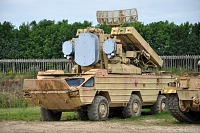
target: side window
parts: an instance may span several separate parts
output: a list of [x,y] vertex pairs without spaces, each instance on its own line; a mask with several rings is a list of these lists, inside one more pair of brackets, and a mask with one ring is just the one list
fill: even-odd
[[83,87],[93,87],[94,85],[94,77],[90,78],[89,80],[83,84]]

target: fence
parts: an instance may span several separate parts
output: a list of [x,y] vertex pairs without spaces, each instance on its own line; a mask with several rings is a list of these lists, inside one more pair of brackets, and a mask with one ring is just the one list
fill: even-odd
[[[68,63],[67,64],[66,59],[7,59],[3,60],[0,60],[0,73],[24,73],[36,71],[43,71],[51,69],[56,69],[60,70],[69,71],[71,70],[74,64],[72,63]],[[192,71],[199,71],[198,62],[200,60],[200,56],[161,56],[161,57],[163,60],[163,68],[185,68]]]
[[184,68],[190,70],[188,71],[193,71],[197,72],[200,71],[198,66],[198,62],[200,59],[200,55],[193,55],[189,56],[190,55],[186,56],[161,56],[161,57],[163,60],[163,64],[162,68]]
[[4,60],[0,60],[0,73],[24,73],[36,71],[43,71],[51,69],[55,69],[59,70],[70,71],[72,69],[73,65],[73,63],[68,63],[67,64],[66,59],[8,59]]

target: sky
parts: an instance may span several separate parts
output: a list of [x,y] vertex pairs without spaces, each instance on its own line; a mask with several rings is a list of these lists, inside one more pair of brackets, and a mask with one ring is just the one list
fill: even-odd
[[10,22],[17,27],[21,25],[24,21],[25,23],[34,21],[38,22],[44,19],[51,20],[55,20],[55,22],[65,20],[67,19],[70,24],[76,22],[83,22],[86,20],[92,22],[93,26],[97,25],[96,15],[96,11],[100,10],[118,10],[136,8],[138,12],[138,21],[139,21],[145,24],[148,24],[152,22],[164,21],[168,20],[169,22],[173,22],[178,25],[185,22],[189,21],[191,23],[196,23],[200,22],[200,0],[0,0],[0,22],[2,23],[6,21]]

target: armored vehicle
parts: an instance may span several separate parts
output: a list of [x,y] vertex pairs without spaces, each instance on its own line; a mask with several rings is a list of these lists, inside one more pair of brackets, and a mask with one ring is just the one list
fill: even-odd
[[181,122],[192,123],[200,123],[200,73],[185,73],[183,76],[179,77],[176,78],[173,82],[169,82],[169,86],[164,88],[162,92],[162,94],[165,94],[166,98],[166,107],[170,114],[176,119]]
[[38,72],[37,79],[25,79],[23,87],[24,95],[25,98],[28,103],[41,107],[41,116],[43,121],[60,120],[62,112],[69,111],[77,111],[79,116],[81,119],[85,118],[91,120],[105,120],[109,117],[109,112],[121,112],[125,118],[134,117],[139,117],[141,114],[142,107],[151,107],[152,113],[154,114],[162,112],[165,107],[165,97],[161,93],[162,88],[167,86],[167,83],[173,81],[174,78],[170,75],[163,72],[153,73],[144,73],[143,71],[150,67],[158,68],[162,66],[163,61],[137,31],[134,27],[121,27],[119,26],[125,23],[137,21],[138,15],[136,9],[129,9],[125,10],[103,11],[97,11],[97,21],[101,24],[111,25],[112,29],[111,34],[104,34],[103,29],[95,28],[77,29],[77,37],[63,43],[62,49],[65,56],[69,62],[76,62],[71,73],[64,73],[64,71],[58,70],[48,70],[45,72]]

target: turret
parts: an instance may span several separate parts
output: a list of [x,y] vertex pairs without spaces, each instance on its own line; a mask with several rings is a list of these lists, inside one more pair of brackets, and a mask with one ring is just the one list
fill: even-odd
[[138,17],[137,11],[134,7],[134,9],[119,10],[107,11],[97,11],[96,16],[97,14],[97,21],[101,24],[105,24],[111,26],[112,28],[111,34],[104,34],[104,30],[96,28],[78,29],[77,32],[77,38],[64,42],[63,47],[63,52],[69,61],[73,61],[78,65],[75,65],[72,72],[75,73],[81,73],[82,71],[86,71],[92,69],[107,69],[108,73],[131,74],[141,74],[142,69],[145,69],[149,67],[161,67],[163,62],[162,60],[149,45],[137,31],[134,27],[119,27],[123,24],[137,21]]

